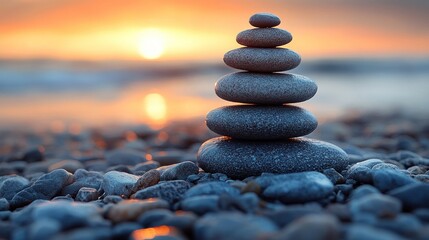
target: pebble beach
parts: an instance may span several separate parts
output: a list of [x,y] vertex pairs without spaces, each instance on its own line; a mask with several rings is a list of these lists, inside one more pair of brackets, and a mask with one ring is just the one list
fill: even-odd
[[339,145],[349,156],[347,169],[339,172],[331,168],[320,172],[311,171],[286,174],[266,174],[240,179],[232,179],[221,173],[206,173],[196,165],[196,153],[201,143],[216,135],[203,127],[197,127],[201,121],[176,123],[157,130],[144,126],[134,126],[112,129],[86,129],[77,134],[66,132],[2,131],[0,163],[0,238],[7,239],[387,239],[428,239],[429,200],[429,126],[427,121],[398,113],[388,115],[355,113],[338,120],[322,124],[311,136]]

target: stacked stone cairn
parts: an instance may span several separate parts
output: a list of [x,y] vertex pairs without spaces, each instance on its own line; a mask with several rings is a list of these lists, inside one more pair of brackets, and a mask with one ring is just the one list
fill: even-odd
[[263,173],[285,173],[309,171],[321,171],[328,168],[343,170],[347,165],[347,155],[343,150],[332,144],[316,140],[300,137],[310,133],[317,128],[317,120],[311,113],[304,109],[289,104],[305,101],[313,97],[317,90],[317,85],[310,79],[300,75],[288,73],[275,73],[289,70],[298,66],[301,60],[298,54],[286,48],[278,48],[292,41],[292,35],[287,31],[274,27],[280,24],[281,20],[277,16],[267,13],[258,13],[250,17],[250,24],[256,28],[243,31],[238,34],[236,39],[238,43],[245,46],[228,52],[224,56],[224,61],[228,66],[245,71],[230,74],[223,77],[216,83],[215,91],[218,96],[225,100],[244,104],[221,107],[209,112],[206,118],[206,123],[209,129],[223,136],[208,140],[201,146],[198,155],[198,165],[207,172],[223,173],[232,178],[241,179],[251,176],[257,176]]

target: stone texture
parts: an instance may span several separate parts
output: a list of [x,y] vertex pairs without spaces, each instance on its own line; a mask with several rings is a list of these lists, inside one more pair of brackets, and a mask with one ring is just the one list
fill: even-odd
[[282,29],[274,28],[257,28],[245,30],[241,32],[237,35],[236,40],[239,44],[249,47],[253,47],[272,48],[279,46],[284,45],[292,41],[292,35],[287,31]]
[[140,190],[135,193],[135,198],[140,199],[156,198],[160,198],[165,200],[172,204],[177,201],[181,199],[184,193],[191,187],[190,183],[183,180],[173,180],[175,181],[162,182],[150,187]]
[[111,171],[106,173],[105,172],[103,182],[100,187],[104,190],[106,195],[121,195],[128,196],[132,193],[132,189],[134,185],[135,185],[139,178],[139,177],[134,175],[123,172],[113,171]]
[[265,172],[278,173],[286,173],[308,171],[321,171],[328,168],[333,168],[340,171],[346,168],[348,164],[348,157],[346,153],[335,145],[321,141],[302,138],[298,138],[281,141],[247,141],[233,140],[227,137],[218,137],[207,141],[202,145],[198,153],[198,165],[207,172],[216,172],[223,173],[232,178],[244,178],[252,176],[257,176]]
[[289,70],[294,68],[299,65],[301,60],[300,56],[296,53],[288,49],[282,48],[256,48],[245,47],[236,49],[230,51],[225,54],[223,59],[225,63],[229,66],[233,68],[255,72],[277,72]]
[[262,28],[268,28],[278,26],[281,22],[280,18],[277,16],[273,14],[269,13],[256,13],[250,17],[249,22],[252,26]]
[[265,198],[279,200],[285,203],[303,203],[313,201],[321,200],[333,193],[334,187],[330,180],[324,175],[318,172],[311,171],[309,172],[305,172],[275,175],[262,176],[255,179],[254,181],[263,189],[262,194]]
[[244,103],[278,105],[286,103],[293,103],[306,101],[314,96],[317,91],[317,87],[316,83],[307,77],[295,74],[287,74],[273,73],[269,74],[263,73],[241,72],[237,72],[225,76],[218,81],[215,86],[215,93],[221,98],[228,101]]
[[62,188],[67,185],[73,182],[74,178],[72,174],[63,169],[58,169],[46,174],[45,174],[40,177],[35,181],[28,187],[23,189],[14,196],[10,202],[11,208],[16,208],[24,206],[38,199],[43,199],[47,200],[51,199],[61,192]]
[[269,106],[247,105],[237,105],[233,106],[227,106],[215,109],[208,113],[206,120],[207,127],[218,134],[228,136],[237,139],[260,140],[273,140],[284,139],[306,135],[312,132],[317,126],[317,120],[311,113],[299,107],[286,105],[282,106]]
[[16,175],[13,175],[9,176],[4,176],[0,178],[0,198],[4,198],[8,200],[9,202],[14,196],[14,195],[29,185],[30,182],[25,178],[21,176]]

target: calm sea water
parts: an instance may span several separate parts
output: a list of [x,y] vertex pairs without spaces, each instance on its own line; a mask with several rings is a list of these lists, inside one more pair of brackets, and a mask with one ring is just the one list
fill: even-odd
[[[145,123],[153,125],[161,125],[171,121],[201,118],[211,109],[230,103],[217,98],[214,92],[214,84],[221,76],[234,71],[220,63],[170,63],[110,62],[72,62],[40,60],[36,61],[10,61],[2,60],[0,64],[0,128],[27,127],[36,127],[97,126],[109,124],[126,124]],[[308,76],[317,82],[319,89],[315,97],[305,103],[297,104],[311,110],[321,121],[347,114],[352,111],[404,111],[411,114],[429,118],[429,60],[323,60],[304,63],[293,72]],[[151,98],[147,96],[158,96]]]

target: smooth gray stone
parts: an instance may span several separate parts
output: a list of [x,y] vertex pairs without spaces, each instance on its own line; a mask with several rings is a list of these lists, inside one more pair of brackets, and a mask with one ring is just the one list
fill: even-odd
[[103,182],[101,185],[101,187],[104,191],[106,195],[122,195],[127,196],[131,195],[133,186],[135,185],[139,178],[138,176],[130,174],[123,172],[113,171],[111,171],[106,173],[105,172]]
[[298,239],[326,240],[340,240],[341,223],[334,217],[330,215],[324,214],[314,214],[305,216],[295,221],[275,235],[271,240]]
[[402,208],[401,202],[397,199],[389,196],[376,193],[370,194],[357,199],[352,199],[349,204],[351,213],[354,218],[362,214],[370,214],[376,216],[380,218],[394,218],[401,212]]
[[278,228],[275,224],[266,218],[254,215],[249,215],[234,213],[213,213],[205,215],[197,221],[194,227],[194,233],[195,239],[206,240],[216,240],[221,239],[225,240],[248,239],[262,239],[266,236],[276,232]]
[[90,188],[99,189],[103,181],[103,174],[99,172],[92,171],[88,171],[84,169],[78,169],[74,174],[75,182],[63,188],[62,193],[64,195],[70,194],[71,196],[75,196],[82,187],[86,187]]
[[409,184],[417,183],[418,181],[414,179],[405,173],[398,170],[390,169],[376,169],[378,170],[374,170],[371,172],[373,179],[373,183],[374,187],[375,187],[382,192],[386,192]]
[[364,239],[369,240],[404,240],[406,239],[389,231],[372,227],[368,225],[360,224],[350,224],[346,229],[345,236],[344,240],[360,240]]
[[180,163],[168,166],[162,173],[160,177],[161,181],[178,180],[186,180],[189,175],[198,174],[199,170],[198,165],[197,167],[195,163],[189,161],[185,161]]
[[10,202],[10,204],[13,209],[24,206],[38,199],[42,199],[47,200],[51,199],[61,192],[62,188],[67,185],[71,184],[74,180],[74,176],[70,173],[63,169],[58,169],[43,175],[33,182],[29,187],[25,188],[19,192],[14,196]]
[[284,48],[258,48],[245,47],[236,49],[230,51],[225,54],[223,59],[225,63],[229,66],[233,68],[255,72],[277,72],[289,70],[294,68],[299,65],[301,60],[300,56],[296,53],[288,49]]
[[284,45],[292,41],[292,35],[287,31],[282,29],[274,28],[257,28],[245,30],[239,33],[236,38],[237,43],[248,47],[252,47],[273,48],[279,46]]
[[207,127],[218,134],[231,137],[236,139],[257,140],[274,140],[285,139],[307,135],[316,129],[317,125],[317,120],[312,114],[304,109],[294,106],[285,105],[279,106],[240,105],[228,106],[218,108],[213,110],[207,114],[206,121]]
[[109,165],[109,166],[113,166],[122,164],[127,165],[131,165],[133,166],[143,162],[146,162],[145,154],[146,153],[135,150],[129,149],[118,149],[107,152],[105,155],[106,160]]
[[0,198],[6,198],[9,202],[14,196],[14,195],[26,187],[30,184],[29,180],[21,176],[16,175],[12,175],[10,176],[4,176],[0,178]]
[[429,185],[422,183],[416,183],[412,184],[409,184],[393,190],[388,193],[391,196],[400,200],[406,210],[412,210],[422,208],[429,208]]
[[140,199],[156,198],[160,198],[165,200],[172,204],[181,199],[186,191],[191,187],[191,184],[183,180],[174,180],[172,181],[162,182],[150,187],[140,190],[135,193],[135,198]]
[[196,185],[191,188],[185,193],[184,198],[188,198],[197,196],[210,195],[219,195],[217,196],[223,195],[238,196],[240,193],[240,191],[229,184],[224,182],[206,182],[208,183],[203,183]]
[[199,215],[203,215],[209,212],[216,212],[220,210],[219,203],[219,199],[220,197],[216,195],[206,195],[204,196],[198,196],[187,198],[181,201],[180,204],[182,210],[194,212],[194,213]]
[[278,105],[286,103],[293,103],[306,101],[314,96],[317,91],[317,87],[316,83],[307,77],[295,74],[287,74],[273,73],[269,74],[265,73],[237,72],[225,76],[218,81],[215,86],[215,93],[221,98],[228,101],[244,103]]
[[33,221],[39,221],[43,219],[50,219],[56,221],[61,224],[64,229],[81,226],[88,225],[91,221],[98,220],[102,221],[103,219],[101,215],[101,209],[94,204],[80,203],[71,202],[65,201],[50,201],[39,205],[34,209],[32,213],[32,217]]
[[268,28],[278,26],[281,22],[280,18],[277,16],[273,14],[269,13],[256,13],[250,17],[249,22],[252,26],[262,28]]
[[218,137],[206,141],[200,148],[198,154],[198,165],[207,172],[223,173],[232,178],[244,178],[252,176],[258,176],[264,172],[275,173],[287,173],[309,171],[322,171],[328,168],[333,168],[340,171],[346,168],[348,164],[348,156],[343,150],[336,146],[326,142],[304,138],[297,138],[281,141],[253,141],[233,140],[227,137]]
[[330,180],[323,174],[319,172],[309,171],[311,172],[303,172],[275,175],[262,176],[257,178],[254,180],[263,190],[262,195],[267,198],[272,199],[279,200],[285,203],[301,203],[321,200],[333,193],[334,187]]

